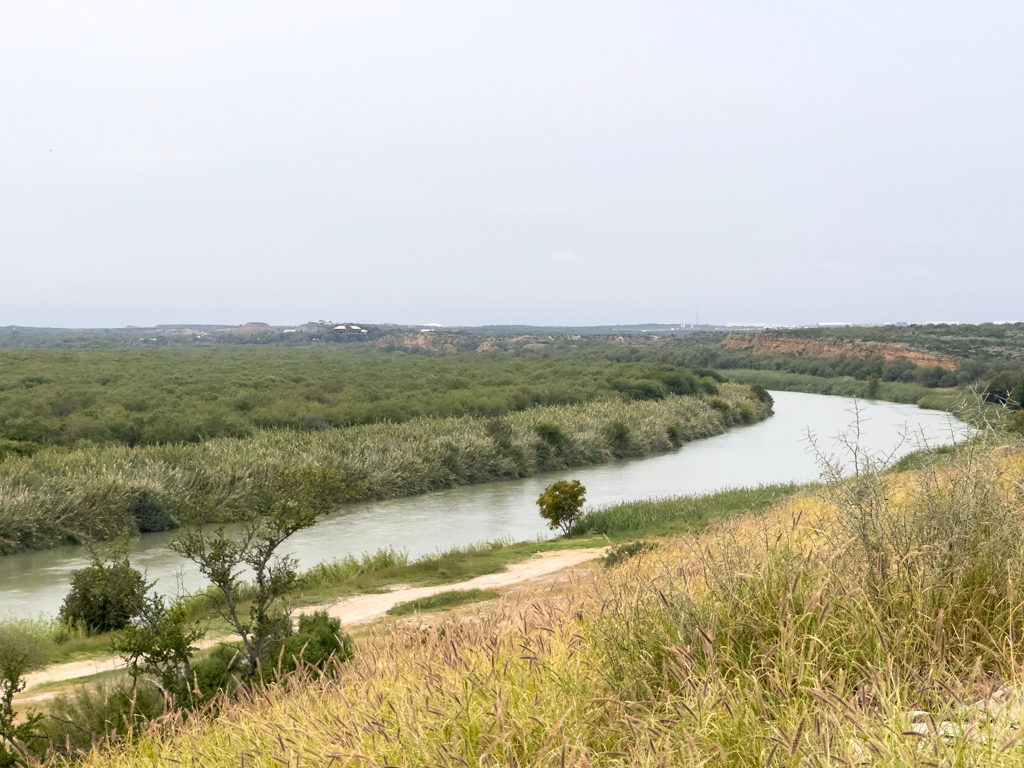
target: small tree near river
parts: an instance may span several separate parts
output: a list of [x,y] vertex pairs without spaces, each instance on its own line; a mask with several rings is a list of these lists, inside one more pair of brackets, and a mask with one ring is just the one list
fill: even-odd
[[[204,633],[183,601],[167,602],[156,593],[141,600],[134,620],[115,641],[115,649],[126,660],[130,674],[137,680],[144,674],[179,706],[190,706],[201,702],[215,691],[229,686],[233,678],[251,679],[258,675],[269,651],[274,651],[283,669],[294,668],[295,660],[285,655],[291,652],[306,660],[306,647],[291,648],[287,641],[294,640],[287,597],[301,586],[297,559],[278,553],[278,548],[295,533],[313,525],[319,516],[330,510],[351,491],[343,479],[328,468],[281,469],[262,498],[239,527],[209,529],[203,525],[206,510],[197,510],[184,524],[181,532],[171,544],[172,549],[195,563],[217,593],[216,610],[239,637],[240,649],[223,646],[196,666],[191,660]],[[337,649],[343,659],[351,657],[351,647],[335,637]],[[302,640],[315,642],[324,645],[320,636]],[[314,629],[323,634],[320,624]],[[333,624],[328,629],[341,629]]]
[[[328,468],[281,469],[268,492],[264,508],[245,523],[240,532],[228,532],[222,527],[211,534],[198,524],[188,525],[171,546],[181,555],[194,562],[220,594],[219,612],[240,638],[246,679],[255,676],[270,644],[281,641],[291,633],[290,612],[283,600],[300,586],[297,559],[277,553],[278,548],[295,533],[313,525],[319,516],[327,512],[344,498],[348,489],[344,481]],[[252,586],[242,579],[251,570]],[[243,610],[242,602],[249,602],[248,612]]]
[[549,485],[537,500],[541,516],[548,521],[550,529],[560,529],[564,535],[568,536],[574,523],[582,517],[582,511],[585,500],[586,487],[576,480],[570,481],[559,481]]

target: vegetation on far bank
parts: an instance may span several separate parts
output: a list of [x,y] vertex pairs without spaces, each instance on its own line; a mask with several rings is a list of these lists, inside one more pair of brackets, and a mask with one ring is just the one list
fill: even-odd
[[309,466],[329,468],[342,488],[341,497],[344,501],[391,498],[461,485],[509,478],[666,451],[692,440],[719,434],[733,424],[752,423],[770,414],[770,399],[742,385],[699,379],[700,395],[667,395],[659,399],[598,401],[580,405],[540,407],[495,418],[423,418],[400,424],[378,424],[315,432],[263,431],[243,439],[221,438],[200,443],[153,446],[88,446],[68,452],[49,450],[0,462],[0,552],[11,552],[113,537],[124,530],[150,531],[171,529],[183,518],[197,514],[209,521],[230,520],[263,503],[264,490],[280,471]]
[[384,422],[399,423],[422,417],[496,417],[538,406],[579,404],[596,400],[647,400],[702,392],[699,372],[656,362],[618,362],[599,358],[516,356],[494,353],[440,356],[312,348],[188,349],[184,350],[145,350],[13,351],[0,349],[0,462],[5,452],[26,455],[48,446],[80,447],[88,443],[129,446],[200,442],[221,437],[247,437],[268,429],[310,432]]
[[871,382],[847,377],[824,377],[795,373],[749,369],[732,369],[721,372],[737,382],[761,386],[768,390],[797,392],[881,400],[898,403],[918,405],[922,408],[955,412],[965,392],[957,388],[930,388],[914,383],[877,381],[873,388]]

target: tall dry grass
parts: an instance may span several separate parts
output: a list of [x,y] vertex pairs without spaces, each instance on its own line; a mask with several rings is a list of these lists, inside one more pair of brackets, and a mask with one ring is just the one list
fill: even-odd
[[[211,520],[231,519],[249,507],[279,469],[314,465],[331,468],[346,484],[348,500],[390,498],[472,483],[531,475],[539,471],[606,462],[623,455],[639,456],[666,451],[684,442],[719,434],[733,424],[756,421],[771,413],[744,385],[723,384],[718,396],[670,396],[658,401],[614,401],[531,409],[492,420],[473,418],[421,419],[399,424],[378,424],[309,433],[288,430],[266,431],[245,439],[221,438],[201,443],[130,448],[94,446],[71,451],[53,448],[30,457],[10,458],[0,465],[0,554],[109,537],[136,523],[130,512],[132,501],[142,498],[179,518],[199,511]],[[554,446],[537,434],[537,424],[557,425],[565,439]]]
[[[107,768],[144,765],[245,766],[837,766],[1024,766],[1020,631],[1024,602],[1016,586],[1022,571],[1017,541],[1024,498],[1024,450],[982,444],[966,449],[951,463],[896,475],[877,475],[827,483],[824,492],[796,496],[768,511],[668,541],[609,570],[577,573],[569,586],[423,626],[417,621],[388,624],[362,644],[355,660],[323,680],[295,676],[279,687],[262,688],[221,704],[216,718],[169,716],[129,743],[95,749],[82,764]],[[868,543],[858,540],[868,522],[890,533]]]

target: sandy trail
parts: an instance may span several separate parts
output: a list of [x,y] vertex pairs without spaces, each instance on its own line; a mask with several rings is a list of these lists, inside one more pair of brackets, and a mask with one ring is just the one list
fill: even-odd
[[[389,593],[362,595],[346,598],[327,604],[300,608],[296,611],[302,614],[324,609],[333,617],[339,618],[344,626],[365,624],[386,614],[387,610],[399,603],[420,599],[448,590],[494,589],[545,577],[603,555],[607,548],[589,548],[543,553],[524,562],[509,565],[505,571],[481,576],[462,582],[426,587],[413,587],[397,589]],[[121,668],[125,665],[118,656],[54,665],[26,676],[26,693],[32,688],[41,684],[71,680]],[[56,695],[44,693],[34,696],[29,694],[18,697],[21,702],[42,700]],[[231,638],[220,637],[198,643],[199,647],[208,647]]]
[[398,589],[389,593],[362,595],[342,599],[329,604],[302,608],[303,613],[324,609],[333,617],[339,618],[344,626],[364,624],[382,616],[396,604],[420,599],[450,590],[492,589],[540,578],[595,558],[605,553],[605,548],[591,548],[544,553],[527,561],[511,565],[503,572],[481,576],[462,582],[426,587]]

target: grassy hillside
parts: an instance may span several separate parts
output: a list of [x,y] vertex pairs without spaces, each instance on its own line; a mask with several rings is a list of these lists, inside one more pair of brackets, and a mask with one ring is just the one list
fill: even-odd
[[82,763],[97,768],[145,765],[281,765],[652,766],[877,765],[1022,766],[1024,753],[1019,731],[1021,676],[1019,648],[1024,602],[1016,586],[1024,575],[1024,526],[1018,516],[1024,490],[1024,449],[980,442],[967,446],[948,461],[901,475],[865,472],[853,479],[832,479],[818,492],[791,496],[770,509],[662,541],[611,568],[578,573],[569,588],[487,605],[470,622],[463,616],[387,623],[360,643],[355,659],[323,678],[298,677],[222,702],[216,718],[171,716],[128,744],[96,749]]

